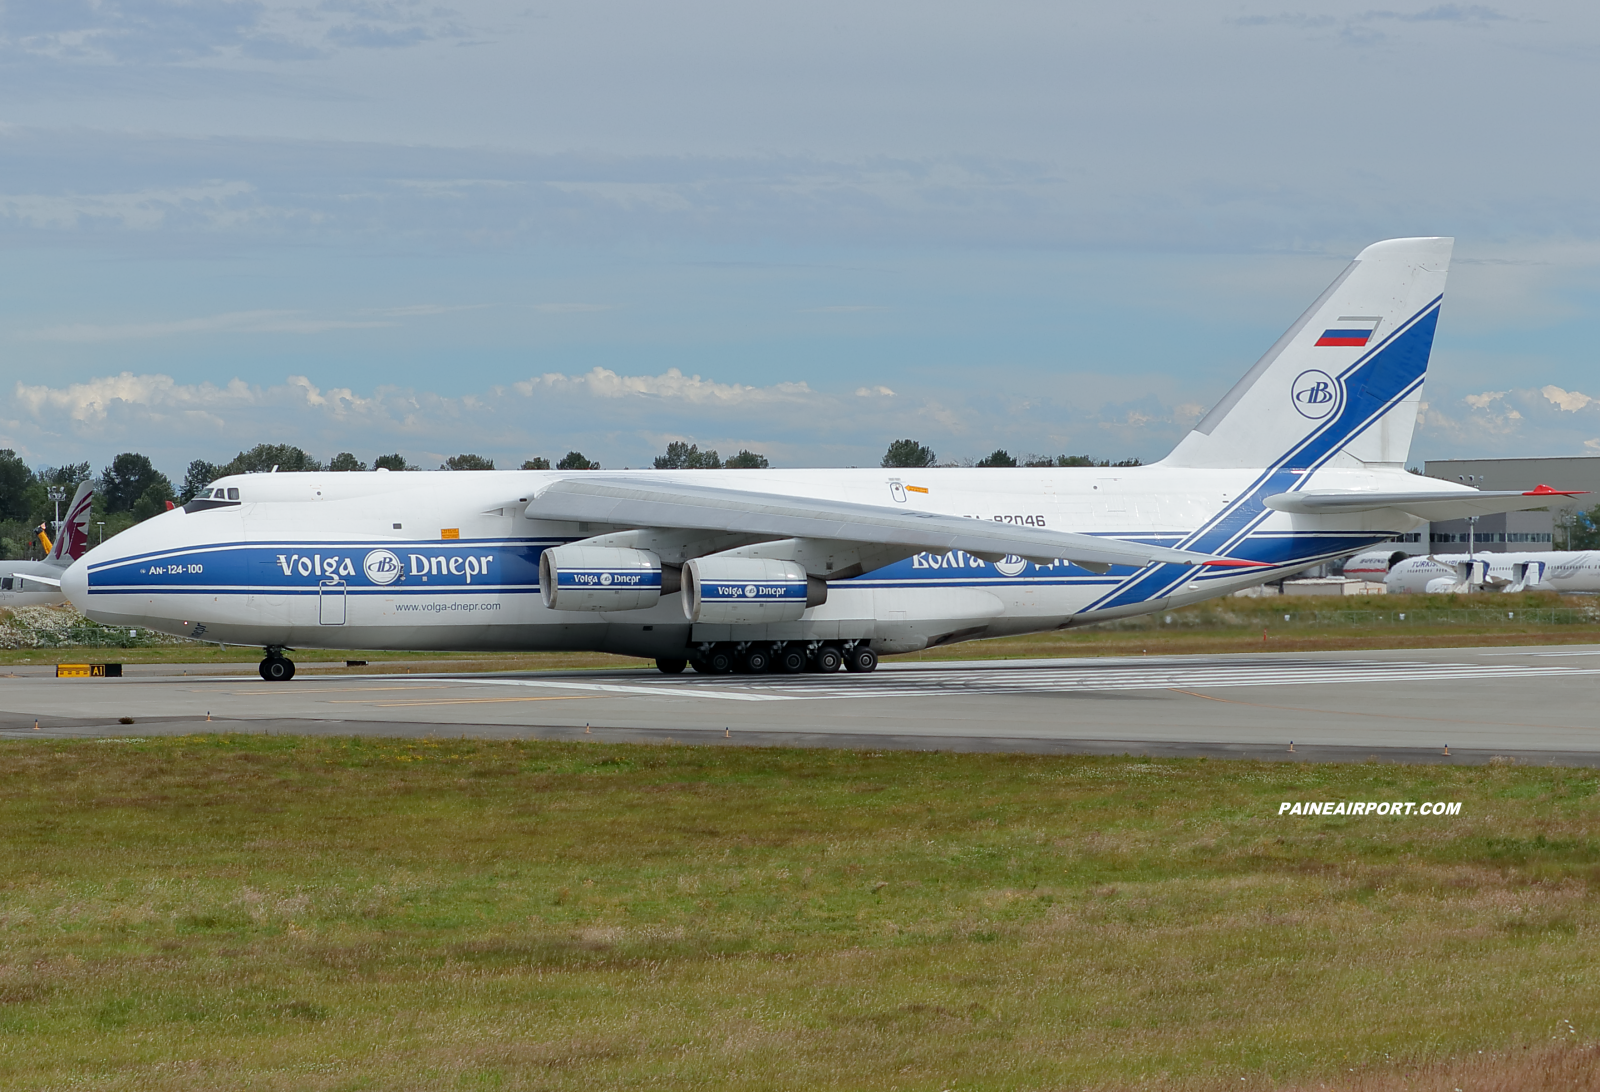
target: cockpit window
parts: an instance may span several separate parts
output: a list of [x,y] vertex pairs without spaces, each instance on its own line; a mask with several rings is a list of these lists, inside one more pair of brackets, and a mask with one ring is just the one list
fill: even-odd
[[212,487],[208,486],[197,493],[193,499],[182,507],[185,512],[192,513],[213,508],[238,506],[240,499],[240,489],[236,487]]

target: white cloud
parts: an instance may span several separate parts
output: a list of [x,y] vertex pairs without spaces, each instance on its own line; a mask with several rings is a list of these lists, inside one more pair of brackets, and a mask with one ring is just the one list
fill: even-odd
[[854,392],[857,397],[892,397],[896,394],[893,390],[885,386],[879,385],[880,386],[868,387],[864,386],[859,388]]
[[830,392],[791,382],[763,386],[721,382],[671,369],[658,374],[629,375],[596,367],[578,376],[552,372],[504,387],[454,396],[386,385],[365,391],[321,385],[307,375],[290,375],[278,384],[179,382],[169,375],[124,373],[59,385],[18,382],[0,410],[0,446],[13,447],[34,463],[103,462],[119,451],[140,450],[174,473],[196,457],[216,461],[261,441],[296,443],[324,459],[339,451],[354,451],[366,458],[397,450],[423,465],[435,465],[446,456],[472,450],[513,466],[536,454],[554,458],[577,449],[611,467],[646,466],[670,438],[728,452],[746,448],[767,455],[778,466],[876,465],[889,439],[914,436],[952,459],[974,457],[996,449],[1086,453],[1115,458],[1160,455],[1189,425],[1195,406],[1167,407],[1152,395],[1133,405],[1090,405],[1080,384],[1070,384],[1061,397],[1034,391],[1026,404],[940,388],[889,398],[886,387]]
[[259,215],[242,210],[240,199],[252,196],[255,187],[244,181],[218,181],[187,186],[96,194],[0,194],[0,216],[30,228],[59,230],[86,227],[113,226],[146,232],[165,226],[176,213],[199,218],[214,228],[236,228]]
[[766,387],[719,383],[702,379],[699,375],[685,376],[677,367],[657,376],[625,376],[598,366],[589,372],[575,377],[557,373],[550,373],[511,385],[520,393],[531,396],[538,390],[568,391],[581,389],[596,397],[614,399],[634,397],[678,401],[694,404],[738,405],[760,403],[817,401],[817,394],[804,382],[786,382]]
[[394,323],[376,320],[333,319],[308,317],[304,312],[262,310],[230,313],[176,321],[111,325],[77,324],[40,329],[22,334],[27,340],[88,343],[146,339],[188,334],[235,333],[271,333],[314,334],[339,329],[358,329],[390,326]]
[[1589,406],[1595,399],[1576,391],[1567,391],[1553,385],[1547,385],[1539,391],[1550,402],[1566,412],[1575,412]]

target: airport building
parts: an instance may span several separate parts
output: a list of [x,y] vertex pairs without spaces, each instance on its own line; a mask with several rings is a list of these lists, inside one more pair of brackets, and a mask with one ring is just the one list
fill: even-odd
[[1464,553],[1470,547],[1481,552],[1516,552],[1552,550],[1562,517],[1593,508],[1600,500],[1600,456],[1429,460],[1424,467],[1426,476],[1489,490],[1530,489],[1543,483],[1559,490],[1584,490],[1590,494],[1544,510],[1481,516],[1474,527],[1464,519],[1431,523],[1427,536],[1429,552]]

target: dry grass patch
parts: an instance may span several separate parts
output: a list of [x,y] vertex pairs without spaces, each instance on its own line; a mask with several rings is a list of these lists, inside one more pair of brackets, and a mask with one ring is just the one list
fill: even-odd
[[[1078,1088],[1439,1087],[1459,1074],[1494,1088],[1516,1059],[1564,1081],[1590,1050],[1600,998],[1594,943],[1600,868],[1594,772],[1516,767],[1349,767],[1100,758],[695,748],[520,742],[193,737],[128,744],[12,742],[0,753],[0,1083],[11,1087],[321,1089],[382,1088]],[[1463,800],[1458,818],[1278,819],[1280,799]]]

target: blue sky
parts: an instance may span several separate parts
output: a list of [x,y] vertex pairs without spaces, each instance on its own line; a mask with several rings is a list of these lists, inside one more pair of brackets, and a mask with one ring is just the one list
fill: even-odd
[[1600,15],[1592,5],[1148,4],[876,4],[252,2],[9,2],[0,12],[0,356],[9,397],[0,408],[0,443],[43,465],[144,450],[169,472],[267,440],[362,456],[397,450],[428,466],[462,450],[492,455],[504,466],[577,448],[608,466],[643,465],[670,440],[762,451],[782,466],[875,464],[890,439],[913,435],[953,460],[994,450],[1159,458],[1366,242],[1398,234],[1455,234],[1459,246],[1413,459],[1494,454],[1600,454],[1600,394],[1591,347],[1600,324],[1600,209],[1593,192]]

